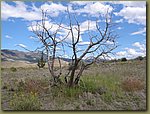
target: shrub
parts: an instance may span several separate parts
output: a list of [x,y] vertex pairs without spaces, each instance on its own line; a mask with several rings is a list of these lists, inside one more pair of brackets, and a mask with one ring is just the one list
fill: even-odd
[[2,88],[3,89],[8,89],[7,85],[3,85]]
[[45,87],[48,87],[49,83],[48,85],[48,80],[46,83],[46,80],[38,79],[27,79],[24,81],[21,80],[18,84],[18,90],[21,91],[27,91],[25,92],[30,93],[31,92],[41,94],[39,93],[45,92]]
[[40,102],[36,93],[32,93],[32,92],[27,94],[23,93],[14,94],[13,98],[10,102],[10,106],[12,106],[12,109],[15,110],[27,110],[25,111],[30,110],[30,111],[33,110],[40,110],[41,104],[41,102]]
[[37,66],[40,68],[44,68],[45,64],[45,61],[41,60],[38,60],[38,62]]
[[24,89],[25,85],[25,82],[21,79],[17,84],[18,89],[19,91],[23,91],[25,88]]
[[39,59],[38,62],[37,66],[40,68],[44,68],[46,61],[44,61],[43,55],[43,51],[42,53],[42,57],[41,55],[40,61]]
[[141,56],[139,56],[135,59],[138,60],[142,60],[145,59]]
[[16,72],[18,70],[14,67],[12,67],[9,69],[13,72]]
[[15,86],[14,89],[15,87],[17,91],[22,92],[30,93],[31,92],[35,93],[40,94],[44,92],[44,93],[47,92],[48,88],[49,90],[49,80],[47,79],[41,78],[35,79],[31,78],[23,79],[23,78],[16,81],[12,81],[12,84],[11,85]]
[[127,61],[127,59],[126,58],[122,58],[121,61]]
[[1,89],[8,89],[9,88],[9,84],[5,82],[4,81],[1,87]]
[[4,68],[1,68],[1,71],[4,71]]
[[143,89],[144,87],[144,86],[141,80],[138,79],[133,77],[130,77],[122,81],[121,86],[123,90],[128,91],[133,91],[131,92],[135,91],[138,91]]

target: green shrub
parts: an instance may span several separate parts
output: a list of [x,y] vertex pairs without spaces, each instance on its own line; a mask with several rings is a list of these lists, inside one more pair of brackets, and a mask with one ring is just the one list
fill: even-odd
[[1,71],[4,71],[4,68],[1,68]]
[[3,82],[1,86],[1,89],[8,89],[9,88],[9,84],[5,82]]
[[38,62],[37,66],[40,68],[44,68],[46,62],[42,60],[38,60]]
[[18,88],[18,91],[24,91],[25,87],[25,83],[22,79],[16,84]]
[[9,69],[13,72],[16,72],[18,70],[14,67],[12,67]]
[[42,55],[40,59],[39,61],[38,59],[38,64],[36,65],[40,68],[44,68],[46,61],[44,61],[43,55],[44,55],[42,51]]
[[2,88],[3,89],[8,89],[7,85],[3,85]]
[[121,61],[127,61],[127,59],[126,58],[122,58]]
[[32,92],[27,94],[23,93],[14,94],[13,98],[10,102],[10,106],[12,106],[12,109],[15,110],[21,110],[19,111],[23,110],[27,110],[25,111],[30,110],[30,111],[33,110],[40,110],[41,106],[41,102],[40,102],[36,93],[32,93]]
[[135,59],[138,60],[142,60],[145,59],[141,56],[139,56]]

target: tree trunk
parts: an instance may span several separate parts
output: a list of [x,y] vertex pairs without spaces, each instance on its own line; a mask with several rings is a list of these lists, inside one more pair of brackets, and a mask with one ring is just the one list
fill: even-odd
[[74,77],[76,68],[75,66],[72,70],[70,77],[70,79],[68,83],[69,88],[70,87],[73,87],[74,85]]

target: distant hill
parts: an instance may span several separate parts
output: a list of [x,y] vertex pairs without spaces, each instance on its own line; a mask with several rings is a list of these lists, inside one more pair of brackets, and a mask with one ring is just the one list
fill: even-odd
[[[42,52],[38,51],[40,52],[25,52],[16,50],[12,50],[4,49],[2,50],[1,51],[1,60],[4,61],[13,61],[11,62],[16,61],[24,61],[33,63],[37,63],[37,61],[41,58],[42,54]],[[68,58],[61,58],[62,61],[63,59],[63,61],[68,63],[72,61],[72,59]],[[90,62],[94,60],[91,59],[87,59],[89,60],[82,60],[85,62]],[[107,61],[103,59],[100,59],[96,61],[98,62]],[[46,60],[46,56],[45,54],[43,55],[45,60]]]
[[[26,61],[34,63],[37,62],[38,59],[40,59],[42,54],[40,53],[42,52],[25,52],[16,50],[12,50],[5,49],[1,50],[1,60],[4,61],[18,61],[16,60],[22,61]],[[46,55],[44,55],[44,59],[46,59]]]
[[[39,52],[25,52],[16,50],[12,50],[5,49],[1,50],[1,56],[2,64],[1,62],[2,67],[6,68],[13,67],[37,67],[37,63],[40,58],[41,58],[42,54],[39,50]],[[62,58],[61,61],[62,66],[64,66],[68,65],[68,62],[66,61]],[[56,58],[55,62],[55,66],[59,66],[59,62]],[[43,55],[44,59],[45,61],[46,59],[46,54]],[[47,62],[45,67],[48,67]]]
[[66,58],[61,58],[63,61],[70,62],[72,61],[72,59]]

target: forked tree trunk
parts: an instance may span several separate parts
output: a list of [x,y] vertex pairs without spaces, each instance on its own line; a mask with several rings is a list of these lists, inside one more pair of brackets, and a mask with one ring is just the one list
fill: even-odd
[[75,73],[78,66],[79,61],[78,63],[77,59],[75,63],[73,66],[72,71],[71,69],[70,79],[68,83],[69,88],[70,87],[73,87],[75,85],[74,82]]
[[75,70],[77,69],[73,68],[72,73],[71,71],[70,79],[68,83],[69,88],[70,87],[73,87],[74,85],[74,80]]

